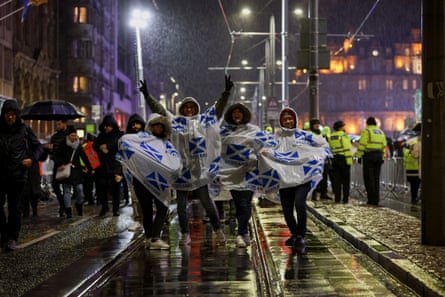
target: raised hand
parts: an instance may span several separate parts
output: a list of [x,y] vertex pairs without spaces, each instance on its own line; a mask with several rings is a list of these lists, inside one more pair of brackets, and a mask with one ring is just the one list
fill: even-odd
[[144,97],[148,97],[149,95],[146,82],[145,80],[140,80],[140,84],[141,86],[139,87],[139,91],[143,93]]
[[232,81],[231,80],[231,75],[225,75],[225,90],[226,92],[230,92],[232,88],[234,85]]

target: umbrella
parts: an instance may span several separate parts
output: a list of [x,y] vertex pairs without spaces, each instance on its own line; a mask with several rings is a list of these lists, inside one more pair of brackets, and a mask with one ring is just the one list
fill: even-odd
[[21,113],[21,118],[27,120],[44,120],[48,121],[55,120],[64,120],[75,119],[85,117],[83,113],[79,111],[77,107],[71,103],[61,100],[45,100],[34,102],[24,107]]

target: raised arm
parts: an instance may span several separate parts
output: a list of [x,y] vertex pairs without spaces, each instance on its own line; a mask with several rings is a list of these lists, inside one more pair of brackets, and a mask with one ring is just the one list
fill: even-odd
[[215,105],[217,115],[218,119],[222,117],[225,107],[226,106],[231,93],[230,93],[232,88],[234,84],[231,80],[231,75],[225,75],[225,90],[222,94],[222,95],[217,101]]
[[147,104],[150,108],[153,113],[157,113],[167,117],[167,113],[165,108],[157,101],[150,96],[147,88],[146,81],[141,79],[140,84],[141,85],[139,88],[140,92],[144,95],[145,100]]

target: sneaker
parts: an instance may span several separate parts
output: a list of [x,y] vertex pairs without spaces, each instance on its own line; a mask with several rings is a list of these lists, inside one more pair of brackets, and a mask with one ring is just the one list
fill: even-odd
[[9,240],[5,248],[6,251],[14,251],[16,247],[16,241],[14,240]]
[[236,239],[237,247],[240,248],[245,248],[247,245],[242,235],[237,235]]
[[190,237],[189,233],[182,233],[181,235],[181,239],[179,241],[179,245],[183,245],[181,246],[187,245],[189,244],[191,240]]
[[285,245],[288,246],[294,246],[296,239],[296,237],[297,236],[293,235],[285,241]]
[[225,244],[226,242],[226,238],[224,233],[222,229],[220,229],[215,232],[216,238],[217,243],[220,244]]
[[247,246],[249,246],[251,243],[251,239],[249,233],[243,235],[243,239]]
[[152,239],[150,243],[149,248],[151,250],[166,250],[170,248],[169,244],[160,239]]

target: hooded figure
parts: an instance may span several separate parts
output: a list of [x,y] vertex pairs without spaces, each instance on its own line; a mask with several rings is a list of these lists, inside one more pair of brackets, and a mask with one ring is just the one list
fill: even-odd
[[[259,190],[255,180],[251,180],[252,175],[248,175],[247,173],[257,170],[257,156],[258,152],[262,147],[270,145],[269,141],[273,141],[273,135],[260,130],[258,126],[249,123],[251,119],[251,111],[241,103],[237,103],[230,106],[224,115],[224,119],[227,124],[222,126],[220,131],[222,142],[222,146],[220,166],[219,181],[224,188],[228,190],[250,190],[254,191]],[[235,112],[239,112],[238,116]]]
[[138,114],[137,115],[136,113],[131,115],[127,123],[127,125],[125,133],[127,134],[136,133],[143,130],[145,127],[145,122],[143,118]]
[[298,129],[298,118],[296,113],[292,108],[286,107],[280,113],[280,124],[281,132],[277,135],[276,140],[277,145],[272,149],[267,149],[263,150],[259,165],[260,169],[269,168],[273,169],[278,173],[280,188],[291,187],[309,182],[318,182],[322,176],[324,160],[330,153],[328,144],[322,136],[315,135],[311,132]]
[[97,179],[96,182],[96,186],[98,194],[98,198],[102,204],[100,215],[105,215],[108,210],[108,193],[111,192],[113,199],[113,216],[119,216],[119,206],[121,197],[120,193],[122,174],[122,169],[120,164],[116,159],[116,154],[118,150],[118,141],[123,134],[119,129],[118,125],[113,116],[109,114],[104,117],[102,122],[99,126],[100,133],[93,143],[93,149],[97,152],[100,162],[100,166],[95,170]]
[[[265,149],[262,153],[259,167],[265,167],[275,171],[275,175],[278,177],[279,183],[280,202],[282,206],[284,217],[292,236],[285,243],[286,245],[298,248],[304,251],[304,239],[307,227],[307,208],[306,203],[307,197],[317,183],[322,177],[324,160],[330,153],[328,144],[323,137],[315,135],[313,133],[301,130],[297,128],[298,122],[297,114],[293,109],[286,107],[280,112],[280,120],[281,132],[277,137],[277,145],[272,149]],[[295,218],[294,209],[297,214],[297,219]]]
[[[11,251],[15,249],[21,227],[21,217],[23,194],[26,176],[31,166],[39,161],[44,151],[42,146],[36,136],[31,129],[21,121],[18,105],[15,100],[6,100],[1,107],[0,123],[0,187],[2,190],[0,197],[0,243],[7,251]],[[4,211],[4,206],[7,200],[8,205],[7,209],[8,213],[7,216]]]
[[[152,112],[145,127],[145,131],[134,134],[125,134],[119,141],[119,146],[118,159],[123,164],[125,176],[128,177],[129,172],[133,178],[138,180],[163,203],[168,206],[171,198],[170,193],[170,185],[175,179],[180,171],[182,166],[180,157],[173,145],[168,139],[171,134],[171,124],[167,117]],[[154,135],[154,126],[158,124],[163,126],[163,131],[161,135]]]
[[219,132],[220,120],[222,116],[233,86],[230,76],[225,76],[225,89],[220,98],[211,106],[202,113],[198,103],[193,97],[186,97],[179,106],[179,115],[174,115],[168,111],[158,102],[149,96],[146,83],[142,80],[140,90],[144,95],[144,97],[152,112],[167,116],[172,124],[172,134],[170,138],[182,158],[182,170],[177,180],[173,183],[173,187],[177,190],[178,214],[182,236],[179,243],[184,246],[190,242],[189,225],[187,214],[187,205],[189,195],[200,200],[209,218],[219,244],[225,244],[226,239],[221,227],[220,220],[214,203],[209,194],[208,185],[216,176],[218,171],[221,149],[221,141]]

